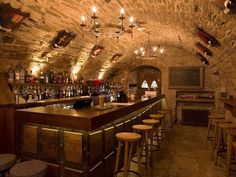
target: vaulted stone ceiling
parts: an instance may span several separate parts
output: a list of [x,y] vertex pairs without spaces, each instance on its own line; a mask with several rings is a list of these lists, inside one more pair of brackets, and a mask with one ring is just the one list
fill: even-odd
[[[10,3],[12,7],[21,9],[22,11],[30,13],[30,18],[26,19],[21,26],[17,30],[10,32],[0,32],[0,70],[7,70],[6,64],[19,64],[17,63],[29,64],[29,62],[38,61],[46,63],[45,67],[71,70],[75,66],[80,67],[80,74],[84,74],[87,78],[97,78],[101,71],[111,73],[117,70],[127,68],[135,64],[142,63],[135,58],[134,51],[139,45],[147,40],[147,32],[151,32],[151,40],[157,44],[164,45],[167,53],[167,57],[174,57],[181,53],[194,56],[197,50],[194,43],[200,39],[196,35],[196,27],[202,28],[207,32],[219,40],[221,46],[211,48],[214,54],[213,57],[208,58],[211,67],[214,72],[222,67],[228,67],[235,63],[236,35],[236,17],[235,13],[223,14],[224,7],[223,0],[1,0],[0,2],[6,3]],[[126,17],[130,16],[134,16],[136,23],[134,30],[134,37],[131,38],[129,32],[119,37],[119,44],[115,38],[107,37],[99,37],[96,44],[106,47],[97,57],[93,58],[89,54],[96,43],[94,35],[90,32],[82,32],[80,25],[80,19],[81,15],[85,15],[90,25],[91,9],[94,5],[98,8],[99,23],[101,26],[102,35],[106,35],[117,30],[114,26],[119,23],[118,17],[120,8],[124,7],[126,11]],[[51,49],[50,43],[60,30],[69,30],[77,35],[75,39],[67,46],[61,49]],[[110,58],[117,53],[123,54],[117,62],[111,63]],[[125,26],[129,26],[128,18],[126,18]],[[92,27],[88,25],[88,30]]]

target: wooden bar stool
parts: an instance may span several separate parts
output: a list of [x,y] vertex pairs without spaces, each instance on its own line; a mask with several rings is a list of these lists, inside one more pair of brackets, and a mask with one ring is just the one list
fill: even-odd
[[[145,158],[146,162],[145,162],[147,169],[147,173],[149,177],[150,173],[150,163],[152,164],[153,143],[152,145],[153,142],[152,137],[153,139],[153,127],[148,125],[139,124],[137,125],[133,125],[132,128],[134,132],[139,133],[142,135],[141,142],[141,146],[142,150],[144,146],[145,150],[144,148],[145,155],[144,156],[141,152],[141,159],[143,155]],[[150,139],[150,143],[149,145],[149,141]],[[141,161],[142,163],[142,158]]]
[[154,149],[153,147],[153,151],[155,151],[159,150],[160,146],[159,137],[158,130],[159,124],[160,126],[160,121],[155,119],[145,119],[141,122],[143,122],[143,124],[152,126],[153,128],[153,136],[152,140],[153,140],[152,144],[153,144],[152,146],[156,148]]
[[27,161],[19,163],[12,167],[10,171],[9,170],[10,177],[44,177],[46,174],[47,164],[45,162],[38,160],[31,160]]
[[[234,123],[219,123],[218,126],[218,130],[219,128],[218,133],[217,144],[214,156],[215,156],[215,165],[217,165],[217,161],[219,156],[223,157],[225,156],[222,156],[222,153],[226,152],[225,145],[226,145],[224,141],[224,133],[228,133],[226,132],[230,129],[236,129],[236,124]],[[222,145],[222,149],[221,147]]]
[[[116,134],[116,138],[118,141],[118,146],[116,158],[115,167],[114,176],[117,176],[117,173],[122,172],[124,172],[123,176],[126,177],[127,177],[129,172],[135,173],[137,175],[141,177],[140,173],[141,165],[141,156],[140,158],[141,152],[141,145],[140,141],[141,139],[141,135],[136,133],[126,132],[121,132]],[[133,151],[134,143],[137,143],[137,150],[138,168],[138,172],[130,170],[130,165]],[[121,150],[122,143],[126,144],[125,145],[124,160],[124,170],[119,170],[119,165]]]
[[218,124],[221,123],[233,123],[230,121],[228,121],[224,119],[214,119],[213,118],[212,123],[215,124],[213,136],[213,139],[211,152],[210,159],[213,160],[214,160],[214,153],[217,145],[218,133]]
[[2,177],[5,177],[5,173],[8,172],[11,167],[15,164],[16,160],[16,155],[14,154],[0,154],[0,173]]
[[164,139],[166,131],[165,128],[165,123],[164,118],[165,118],[164,114],[150,114],[150,118],[157,120],[158,120],[160,121],[161,131],[162,129],[161,134],[160,140]]
[[[230,173],[231,160],[234,159],[236,161],[236,141],[232,141],[234,140],[232,139],[236,137],[236,129],[231,129],[227,131],[228,136],[227,137],[227,154],[226,169],[226,177],[229,177]],[[234,150],[234,154],[235,156],[233,157],[232,158],[233,153]]]
[[212,143],[213,139],[213,136],[210,136],[211,129],[214,125],[215,127],[215,124],[213,120],[221,119],[222,120],[224,119],[224,115],[223,115],[211,114],[213,115],[209,115],[208,118],[208,127],[207,131],[206,140],[205,146],[207,147],[208,142],[211,141]]
[[173,128],[172,111],[171,109],[161,109],[163,110],[159,110],[158,113],[163,114],[164,114],[166,120],[167,118],[168,114],[169,116],[168,123],[169,123],[168,127],[171,128]]

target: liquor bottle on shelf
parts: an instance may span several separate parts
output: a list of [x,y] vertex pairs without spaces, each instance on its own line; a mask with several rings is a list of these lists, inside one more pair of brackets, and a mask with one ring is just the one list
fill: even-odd
[[20,83],[20,70],[18,66],[16,66],[15,71],[15,83]]
[[30,83],[30,75],[27,70],[25,73],[25,83]]
[[23,67],[22,67],[20,71],[20,83],[25,83],[25,71]]
[[13,82],[14,84],[14,71],[12,67],[8,70],[8,83],[12,84]]
[[40,78],[39,79],[40,83],[44,83],[45,81],[45,76],[43,72],[41,70],[40,74]]
[[46,71],[44,76],[45,80],[44,83],[48,84],[49,82],[49,73],[47,72]]

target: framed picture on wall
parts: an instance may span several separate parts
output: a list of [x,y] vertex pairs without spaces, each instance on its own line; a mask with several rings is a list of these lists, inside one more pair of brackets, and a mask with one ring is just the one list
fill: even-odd
[[200,66],[188,66],[184,67],[180,66],[182,67],[169,67],[169,88],[172,89],[201,89],[203,88],[204,78],[204,67]]

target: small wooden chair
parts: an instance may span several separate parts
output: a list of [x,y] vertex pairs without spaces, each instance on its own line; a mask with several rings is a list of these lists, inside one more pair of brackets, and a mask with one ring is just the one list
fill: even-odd
[[218,125],[221,123],[233,123],[230,121],[228,121],[224,119],[215,119],[211,121],[215,124],[213,136],[212,146],[210,158],[212,160],[214,160],[214,155],[217,144],[218,138]]
[[[141,145],[140,141],[141,139],[141,135],[136,133],[126,132],[121,132],[116,134],[116,138],[118,141],[118,146],[116,158],[115,167],[114,176],[117,176],[118,173],[123,172],[124,172],[122,176],[127,177],[129,172],[132,172],[141,177],[140,173],[141,165],[141,156],[140,158],[141,152]],[[138,172],[130,170],[130,165],[133,151],[134,143],[138,144],[137,146],[137,150],[138,168]],[[124,160],[124,170],[119,170],[119,165],[121,150],[122,143],[126,144],[125,145]]]
[[[228,131],[228,130],[232,129],[236,129],[236,124],[234,123],[219,123],[218,128],[219,130],[218,131],[217,144],[214,156],[215,161],[215,165],[217,165],[217,161],[219,156],[223,157],[225,156],[222,156],[222,153],[226,152],[225,146],[226,144],[224,140],[224,132],[227,133]],[[222,149],[221,147],[222,145]]]
[[219,120],[217,119],[222,120],[224,119],[224,115],[212,114],[213,115],[209,115],[208,118],[208,127],[207,131],[206,140],[205,146],[207,147],[207,145],[209,141],[213,141],[213,136],[210,136],[211,128],[215,126],[214,120]]

